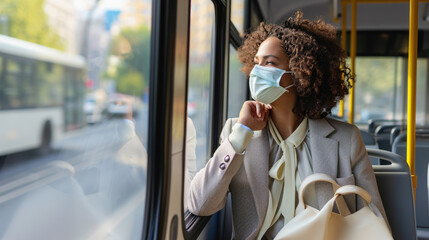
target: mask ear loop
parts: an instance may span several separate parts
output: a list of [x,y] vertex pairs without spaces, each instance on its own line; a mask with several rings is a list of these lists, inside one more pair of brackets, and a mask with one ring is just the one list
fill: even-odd
[[[289,92],[288,88],[290,88],[296,85],[294,84],[292,84],[284,88],[286,91],[287,92]],[[285,74],[288,73],[292,74],[294,72],[290,71],[285,71]]]
[[291,87],[295,86],[295,84],[292,84],[284,88],[286,92],[289,92],[288,88],[292,88]]

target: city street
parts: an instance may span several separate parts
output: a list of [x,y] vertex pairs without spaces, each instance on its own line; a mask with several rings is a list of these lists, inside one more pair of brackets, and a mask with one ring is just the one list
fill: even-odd
[[[59,171],[54,171],[46,174],[48,168],[55,166],[61,168],[69,168],[74,173],[76,178],[82,177],[79,174],[93,167],[103,165],[103,162],[120,161],[116,159],[124,154],[119,151],[126,148],[127,154],[135,154],[133,157],[145,162],[138,165],[143,166],[146,172],[146,156],[138,156],[134,153],[138,153],[147,154],[142,145],[133,145],[137,150],[131,149],[128,146],[131,141],[129,136],[132,129],[127,125],[128,123],[119,117],[106,119],[97,124],[89,125],[82,129],[67,133],[64,138],[54,143],[52,149],[48,154],[42,155],[35,150],[28,151],[7,156],[0,172],[0,204],[4,195],[36,182]],[[147,110],[143,109],[134,119],[135,123],[135,131],[141,143],[146,145],[147,139]],[[92,185],[86,181],[99,181],[98,179],[92,178],[85,178],[86,183],[82,185]],[[133,165],[124,162],[123,165]],[[35,190],[35,186],[31,189]],[[83,179],[76,179],[80,181]]]
[[[22,239],[28,237],[29,232],[36,239],[47,239],[55,235],[54,239],[104,239],[114,235],[128,236],[127,239],[132,239],[132,236],[139,236],[144,208],[146,188],[147,153],[142,144],[147,139],[147,111],[144,107],[135,118],[135,131],[130,123],[119,117],[104,120],[98,124],[88,125],[84,128],[67,135],[61,140],[53,144],[53,149],[49,154],[41,155],[35,150],[14,154],[6,157],[4,165],[0,171],[0,210],[2,214],[0,218],[0,239]],[[23,225],[32,228],[27,232],[20,229]],[[71,225],[79,226],[75,230]]]

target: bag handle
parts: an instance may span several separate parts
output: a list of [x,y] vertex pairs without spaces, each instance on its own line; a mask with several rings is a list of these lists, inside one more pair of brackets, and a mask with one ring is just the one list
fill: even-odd
[[304,196],[303,196],[307,187],[312,184],[316,182],[321,182],[319,181],[331,183],[333,186],[334,191],[336,192],[336,190],[340,188],[340,185],[337,184],[333,178],[326,174],[322,173],[316,173],[311,175],[310,175],[303,180],[300,187],[299,192],[299,201],[303,203],[304,203]]
[[[364,205],[368,206],[369,205],[371,201],[371,197],[369,193],[361,187],[353,185],[346,185],[337,189],[335,193],[335,197],[333,198],[339,199],[343,198],[344,195],[351,194],[355,194],[360,196],[364,201]],[[346,216],[348,216],[342,214],[344,211],[344,207],[348,207],[341,204],[338,204],[338,200],[337,202],[336,200],[338,209],[341,215]],[[346,209],[349,210],[348,208]]]
[[[342,187],[330,176],[326,174],[322,173],[315,173],[305,178],[301,184],[299,191],[299,202],[298,209],[302,208],[306,209],[307,206],[304,201],[304,194],[306,189],[309,185],[314,183],[317,182],[327,182],[332,184],[334,192],[337,192],[337,190]],[[344,198],[340,196],[336,198],[336,203],[340,212],[341,215],[346,216],[351,214],[349,209],[348,208],[344,199]],[[343,194],[338,193],[341,195]]]
[[371,203],[371,196],[367,191],[360,187],[355,185],[346,185],[341,187],[336,190],[335,195],[342,196],[349,194],[355,194],[359,195],[362,199],[366,201],[367,204]]

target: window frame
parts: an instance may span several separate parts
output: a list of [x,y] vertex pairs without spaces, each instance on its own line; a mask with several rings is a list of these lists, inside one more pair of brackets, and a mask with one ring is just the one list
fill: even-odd
[[[183,179],[183,167],[175,166],[179,164],[183,164],[184,152],[173,152],[178,148],[183,149],[185,136],[186,98],[186,88],[179,87],[173,88],[177,84],[187,84],[187,73],[189,38],[190,0],[167,0],[165,1],[152,1],[151,46],[150,60],[151,64],[149,84],[148,139],[148,145],[147,149],[148,155],[146,199],[142,233],[141,239],[164,239],[168,236],[175,240],[183,222],[177,218],[183,214],[183,207],[177,209],[177,202],[172,191],[177,190],[177,180],[172,177],[172,171],[178,173],[182,172],[181,178]],[[185,112],[174,113],[173,109],[176,104],[183,105]],[[174,120],[180,121],[178,125],[173,125]],[[178,204],[183,204],[180,200]]]

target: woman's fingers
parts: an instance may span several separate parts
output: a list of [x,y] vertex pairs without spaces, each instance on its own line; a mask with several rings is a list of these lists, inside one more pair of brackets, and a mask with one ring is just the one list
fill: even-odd
[[262,111],[261,108],[262,108],[261,104],[257,103],[259,102],[254,102],[256,107],[256,115],[260,120],[262,115],[261,112]]
[[269,114],[269,110],[273,108],[270,105],[264,104],[256,101],[252,103],[254,103],[256,107],[256,113],[258,118],[262,120],[265,120]]
[[266,105],[262,103],[255,101],[246,101],[243,105],[242,109],[241,109],[239,117],[238,122],[248,127],[253,130],[261,130],[266,125],[267,119],[269,115],[269,106]]
[[265,108],[264,116],[263,120],[266,121],[268,119],[269,113],[269,109],[267,108]]

